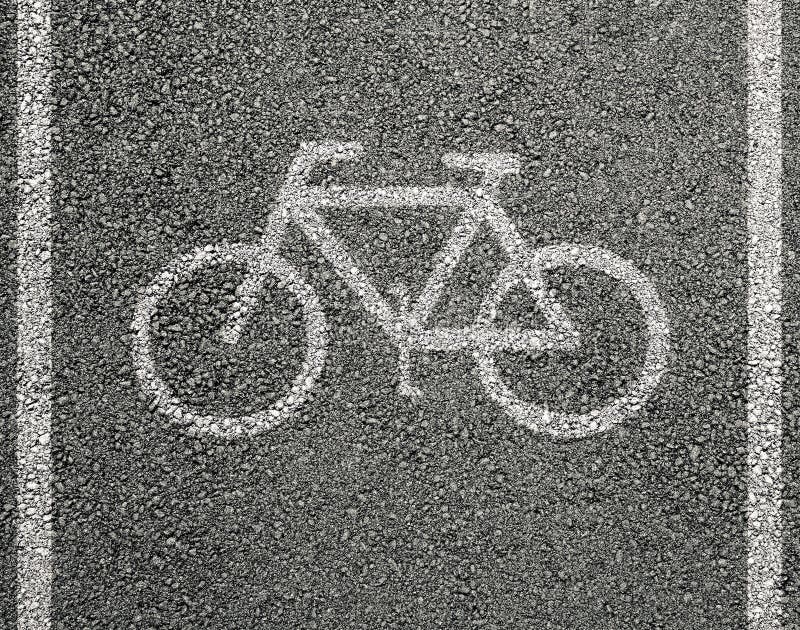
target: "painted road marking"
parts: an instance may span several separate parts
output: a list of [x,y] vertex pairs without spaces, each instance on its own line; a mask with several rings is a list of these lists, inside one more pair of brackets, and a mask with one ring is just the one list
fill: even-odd
[[782,200],[781,41],[781,0],[748,0],[748,186],[747,208],[749,281],[748,286],[748,500],[747,504],[748,578],[747,612],[750,630],[779,630],[782,625],[782,522],[781,507],[782,487],[782,415],[781,411],[782,357],[781,307],[782,303],[782,231],[781,222]]
[[17,373],[17,466],[18,504],[17,559],[17,617],[19,630],[48,630],[51,626],[52,556],[52,463],[51,458],[52,304],[51,257],[52,247],[51,213],[52,191],[51,158],[51,8],[48,0],[17,0],[17,162],[20,196],[17,217],[18,226]]

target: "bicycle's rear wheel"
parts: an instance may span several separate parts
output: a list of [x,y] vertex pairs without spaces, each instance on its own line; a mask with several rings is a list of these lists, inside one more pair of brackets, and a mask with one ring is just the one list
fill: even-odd
[[[647,342],[647,349],[643,367],[638,377],[623,394],[598,409],[576,414],[550,410],[545,406],[523,400],[504,382],[496,363],[495,351],[485,347],[476,347],[474,353],[481,381],[490,397],[518,422],[532,430],[561,438],[578,438],[605,431],[639,409],[653,393],[666,369],[669,346],[669,330],[666,312],[655,289],[648,279],[636,269],[632,263],[602,248],[566,244],[545,247],[533,252],[534,269],[568,266],[583,267],[604,273],[621,282],[631,293],[644,313]],[[486,324],[493,322],[500,304],[514,285],[526,279],[525,273],[518,269],[517,282],[500,282],[483,302],[479,319]]]
[[[144,291],[136,307],[132,327],[134,333],[133,356],[136,372],[143,390],[153,397],[157,411],[193,434],[210,434],[227,438],[256,434],[269,429],[290,418],[305,401],[323,368],[327,345],[326,322],[315,292],[286,260],[257,246],[235,244],[201,247],[171,262]],[[306,352],[300,371],[292,381],[288,392],[273,403],[270,408],[250,415],[234,416],[203,414],[184,404],[159,374],[153,354],[151,325],[160,305],[175,287],[204,269],[227,264],[236,264],[246,267],[249,279],[255,274],[272,274],[301,303],[306,330]],[[246,284],[258,289],[261,283],[244,280]]]

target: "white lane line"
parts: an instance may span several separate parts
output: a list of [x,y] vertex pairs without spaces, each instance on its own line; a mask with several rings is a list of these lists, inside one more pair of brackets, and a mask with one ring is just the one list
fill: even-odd
[[748,195],[747,200],[749,289],[748,294],[748,491],[747,510],[748,566],[747,611],[749,630],[780,630],[782,626],[782,518],[781,509],[782,487],[782,416],[781,412],[782,358],[781,308],[782,302],[781,220],[782,206],[781,31],[781,0],[748,0]]
[[52,535],[51,508],[52,468],[50,446],[51,412],[51,346],[52,324],[51,273],[51,212],[52,190],[50,163],[51,141],[51,32],[49,0],[17,0],[17,163],[20,191],[17,217],[18,271],[17,324],[17,443],[16,447],[18,490],[17,571],[17,630],[47,630],[51,627]]

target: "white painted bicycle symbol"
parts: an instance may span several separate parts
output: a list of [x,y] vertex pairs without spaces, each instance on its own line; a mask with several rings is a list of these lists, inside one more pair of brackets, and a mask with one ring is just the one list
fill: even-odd
[[[602,248],[565,243],[531,250],[500,205],[495,194],[502,177],[519,173],[519,161],[514,155],[501,153],[445,154],[442,161],[448,167],[482,172],[482,183],[476,188],[394,186],[378,188],[343,186],[310,186],[307,181],[313,168],[320,163],[354,159],[364,151],[359,143],[304,143],[292,162],[260,242],[206,245],[172,261],[144,291],[133,316],[134,360],[141,387],[154,398],[157,411],[195,433],[209,433],[225,437],[257,434],[291,418],[303,405],[321,373],[327,351],[327,323],[316,292],[279,253],[290,224],[298,226],[358,297],[399,350],[400,393],[421,396],[421,390],[412,383],[410,356],[413,351],[471,352],[476,362],[478,375],[488,395],[511,417],[532,430],[566,438],[581,437],[604,431],[641,407],[653,393],[666,368],[669,345],[668,317],[652,284],[631,263]],[[306,348],[304,362],[285,394],[268,409],[243,417],[202,414],[184,404],[158,374],[151,343],[151,323],[161,304],[177,284],[185,282],[202,269],[234,263],[244,266],[247,274],[235,293],[238,297],[219,334],[224,343],[237,344],[267,277],[272,274],[301,303],[305,322]],[[579,347],[579,334],[566,312],[546,288],[544,271],[561,266],[582,267],[602,272],[619,281],[635,298],[644,315],[647,349],[641,371],[620,397],[586,413],[565,413],[519,398],[503,380],[495,360],[499,351],[537,353],[571,350]],[[319,210],[370,207],[409,208],[418,206],[455,208],[461,212],[456,227],[435,260],[434,269],[416,300],[395,311],[371,283],[324,222]],[[508,255],[509,262],[483,300],[474,325],[458,328],[425,326],[446,284],[463,254],[485,223]],[[540,330],[496,326],[495,322],[501,301],[520,283],[534,296],[547,324]]]

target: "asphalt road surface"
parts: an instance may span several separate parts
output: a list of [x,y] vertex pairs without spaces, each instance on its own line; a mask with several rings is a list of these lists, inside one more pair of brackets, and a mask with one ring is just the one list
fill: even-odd
[[787,1],[784,5],[784,35],[783,40],[784,64],[783,83],[784,139],[784,233],[785,263],[784,286],[784,325],[785,378],[783,402],[785,439],[784,446],[785,482],[786,486],[784,510],[786,525],[786,534],[784,542],[786,573],[786,628],[800,627],[800,443],[796,437],[800,431],[800,221],[798,215],[800,202],[800,91],[800,7]]
[[[747,304],[745,15],[741,6],[683,1],[308,3],[85,2],[58,2],[53,14],[55,62],[53,334],[54,573],[53,628],[604,628],[725,629],[746,627],[746,380]],[[407,367],[420,396],[403,395],[399,348],[308,235],[290,227],[280,252],[317,297],[327,320],[327,355],[317,383],[294,415],[253,436],[229,438],[192,430],[191,419],[166,417],[136,374],[134,314],[144,290],[173,259],[202,245],[269,242],[268,219],[301,142],[361,142],[365,155],[309,171],[310,183],[321,186],[478,186],[477,175],[444,167],[448,152],[516,154],[521,168],[498,186],[497,202],[534,250],[567,242],[603,248],[628,261],[650,282],[664,307],[670,332],[664,374],[648,402],[606,432],[565,440],[521,426],[483,385],[470,352],[411,352]],[[280,399],[305,360],[303,304],[270,275],[237,344],[227,346],[216,334],[242,299],[236,292],[256,254],[199,271],[159,301],[152,353],[160,379],[200,416],[249,416]],[[516,397],[567,415],[602,407],[630,386],[648,363],[648,323],[629,285],[588,268],[546,270],[547,295],[560,301],[580,332],[580,347],[536,354],[500,351],[495,356],[500,376]],[[420,294],[460,216],[453,206],[380,205],[321,211],[330,230],[394,309]],[[482,227],[433,308],[430,327],[471,325],[508,261],[496,233]],[[787,431],[796,433],[798,370],[796,260],[787,253]],[[549,315],[518,285],[498,304],[498,325],[541,328]],[[14,624],[10,510],[1,509],[0,628]],[[0,304],[3,375],[13,371],[12,282],[4,275]],[[0,400],[0,472],[11,480],[13,394]],[[797,536],[787,535],[788,629],[798,625]],[[787,520],[797,532],[799,456],[787,449]],[[794,148],[787,143],[787,216],[797,196]],[[787,139],[795,138],[797,104],[787,96]],[[11,142],[14,111],[3,109],[2,146]],[[0,254],[13,261],[13,234],[0,229]],[[787,219],[787,252],[797,248],[798,225]],[[0,507],[13,500],[13,482],[3,485]],[[8,53],[0,61],[2,78],[13,71]],[[13,181],[12,163],[2,161],[3,181]],[[787,51],[800,52],[797,36],[787,34]],[[790,62],[787,83],[797,82]]]
[[16,555],[14,541],[14,523],[16,484],[15,428],[14,417],[16,404],[14,379],[16,363],[15,330],[16,326],[14,306],[16,291],[14,244],[16,224],[15,218],[17,205],[15,201],[16,164],[15,145],[16,128],[15,121],[15,10],[12,2],[3,0],[0,4],[0,148],[0,259],[0,628],[14,628],[16,613],[15,590],[16,576]]

